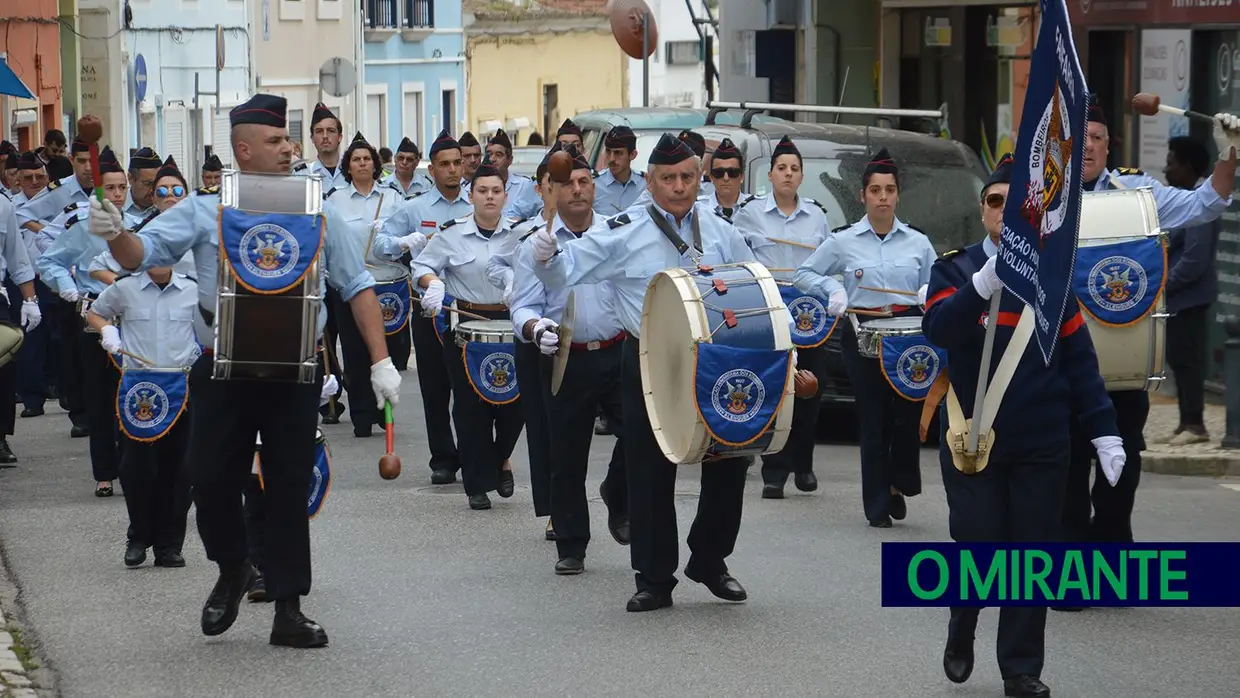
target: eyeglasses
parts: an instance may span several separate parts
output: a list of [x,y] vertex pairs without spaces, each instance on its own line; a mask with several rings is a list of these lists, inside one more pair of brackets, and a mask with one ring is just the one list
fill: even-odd
[[713,168],[710,172],[712,177],[716,179],[720,179],[726,176],[732,179],[736,179],[740,177],[742,173],[742,169],[738,167],[736,168]]
[[999,209],[1004,206],[1006,199],[1005,195],[993,193],[985,197],[985,204],[992,209]]
[[155,192],[158,197],[163,198],[170,196],[181,197],[185,196],[186,191],[185,188],[179,185],[172,186],[174,187],[161,186],[156,188]]

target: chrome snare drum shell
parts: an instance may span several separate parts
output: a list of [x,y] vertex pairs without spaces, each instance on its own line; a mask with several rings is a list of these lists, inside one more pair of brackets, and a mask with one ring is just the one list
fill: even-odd
[[856,332],[858,343],[858,350],[860,355],[866,358],[877,359],[881,357],[881,337],[886,336],[922,336],[922,316],[908,316],[905,317],[881,318],[861,323]]
[[411,270],[403,264],[386,262],[378,263],[367,263],[367,269],[375,280],[377,284],[387,284],[403,280],[407,280],[411,279]]
[[468,320],[460,322],[454,329],[457,345],[463,347],[467,343],[489,343],[510,344],[515,341],[515,332],[510,320]]

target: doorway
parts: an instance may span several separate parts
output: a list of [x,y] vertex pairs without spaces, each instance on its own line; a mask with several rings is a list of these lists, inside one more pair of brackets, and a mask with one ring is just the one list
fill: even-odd
[[1132,136],[1133,120],[1130,116],[1129,100],[1136,89],[1132,82],[1132,67],[1133,33],[1126,30],[1114,31],[1092,31],[1088,33],[1086,78],[1089,89],[1095,93],[1106,115],[1111,140],[1109,148],[1108,169],[1135,162],[1136,153],[1133,147],[1135,140]]

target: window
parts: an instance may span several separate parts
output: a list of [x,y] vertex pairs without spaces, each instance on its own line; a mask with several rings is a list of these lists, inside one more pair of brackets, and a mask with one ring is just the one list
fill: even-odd
[[366,17],[367,27],[372,29],[381,28],[395,29],[400,26],[399,12],[401,0],[366,0]]
[[457,119],[456,102],[456,90],[454,89],[443,89],[441,92],[441,116],[444,127],[456,136],[455,131]]
[[387,140],[385,130],[386,121],[385,106],[386,99],[384,94],[366,94],[366,129],[363,134],[369,142],[377,148],[385,146]]
[[429,146],[425,140],[426,136],[423,129],[424,99],[422,90],[411,90],[407,89],[404,93],[403,100],[403,127],[407,136],[425,153]]
[[558,96],[558,86],[553,84],[545,84],[543,87],[543,115],[542,124],[543,134],[545,139],[551,139],[553,134],[557,131],[561,122],[559,119]]
[[666,41],[665,56],[667,65],[695,65],[701,63],[702,59],[700,42],[696,41]]
[[434,26],[434,0],[403,0],[403,11],[402,26],[408,28],[429,28]]
[[304,111],[300,109],[288,110],[287,121],[289,137],[291,141],[298,143],[304,144]]

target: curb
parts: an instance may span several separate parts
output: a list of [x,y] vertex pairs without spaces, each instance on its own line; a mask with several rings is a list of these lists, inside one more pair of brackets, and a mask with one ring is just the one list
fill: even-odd
[[1205,477],[1240,477],[1240,451],[1233,452],[1221,451],[1188,454],[1147,451],[1142,453],[1142,471],[1160,474]]
[[51,698],[59,695],[54,674],[47,666],[47,662],[37,655],[38,641],[27,623],[19,600],[20,590],[7,563],[7,556],[4,545],[0,542],[0,698]]

